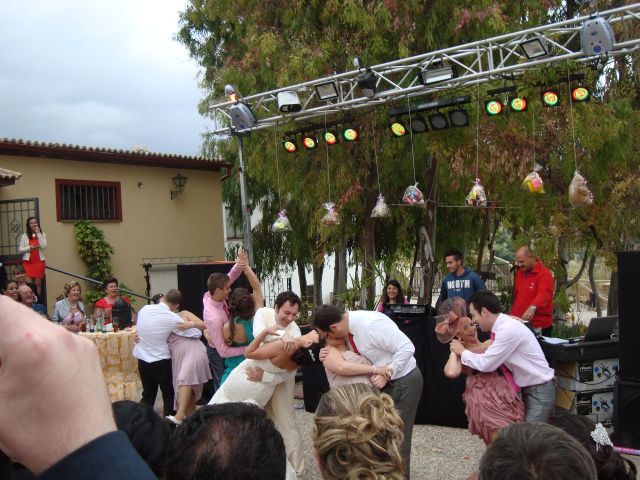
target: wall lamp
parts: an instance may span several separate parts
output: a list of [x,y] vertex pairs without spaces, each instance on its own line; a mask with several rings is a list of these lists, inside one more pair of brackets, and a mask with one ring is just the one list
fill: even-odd
[[175,190],[171,189],[171,200],[175,199],[178,195],[182,194],[188,178],[179,173],[175,176],[171,178],[176,189]]

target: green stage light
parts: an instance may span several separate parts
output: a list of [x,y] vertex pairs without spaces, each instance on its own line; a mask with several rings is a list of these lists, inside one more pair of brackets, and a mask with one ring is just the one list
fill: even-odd
[[302,139],[302,143],[305,149],[310,150],[315,149],[317,146],[317,138],[312,134],[305,134]]
[[338,138],[335,132],[331,131],[326,131],[323,136],[326,143],[331,146],[337,144],[338,142]]
[[358,131],[354,128],[346,128],[343,132],[343,138],[347,141],[355,141],[358,139],[359,135]]
[[294,139],[287,139],[282,142],[282,144],[285,149],[288,153],[293,153],[297,152],[298,148],[296,143]]
[[499,100],[485,100],[485,111],[488,116],[495,116],[503,113],[503,103]]
[[404,136],[408,134],[408,130],[407,128],[400,120],[396,119],[389,123],[389,127],[392,133],[396,138]]
[[550,107],[556,107],[559,103],[559,92],[554,89],[546,89],[541,93],[541,97],[543,105]]
[[572,88],[571,93],[571,101],[575,103],[579,103],[586,102],[590,101],[591,97],[590,92],[586,87],[579,86]]
[[524,97],[514,97],[509,100],[509,106],[511,111],[514,112],[522,112],[526,111],[528,106],[528,102],[526,98]]

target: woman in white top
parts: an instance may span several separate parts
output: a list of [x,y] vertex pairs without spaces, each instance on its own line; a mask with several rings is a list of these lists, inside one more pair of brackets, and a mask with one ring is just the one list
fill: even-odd
[[25,232],[21,235],[18,247],[18,251],[23,254],[22,263],[25,269],[27,276],[26,282],[33,281],[37,290],[36,294],[40,295],[42,280],[45,275],[45,258],[44,251],[47,247],[47,243],[46,234],[42,233],[37,217],[28,217],[26,224]]

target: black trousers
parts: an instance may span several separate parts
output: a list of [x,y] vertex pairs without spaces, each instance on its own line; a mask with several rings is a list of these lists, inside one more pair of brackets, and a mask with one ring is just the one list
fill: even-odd
[[172,380],[172,368],[171,359],[166,359],[153,362],[148,362],[138,359],[138,368],[143,389],[141,403],[145,403],[153,406],[156,400],[158,385],[162,393],[163,403],[163,412],[164,416],[176,414],[173,408],[174,400],[174,392]]

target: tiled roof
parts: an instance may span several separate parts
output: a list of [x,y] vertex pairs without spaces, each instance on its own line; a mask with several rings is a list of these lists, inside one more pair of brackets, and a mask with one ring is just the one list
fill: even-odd
[[0,180],[10,180],[14,181],[19,179],[22,175],[21,173],[5,169],[0,167]]
[[128,150],[99,147],[91,147],[60,143],[41,142],[19,139],[0,138],[0,154],[24,156],[57,158],[74,160],[141,165],[161,167],[167,167],[184,168],[198,170],[219,170],[232,167],[225,159],[197,156],[191,156],[150,152],[144,148]]

